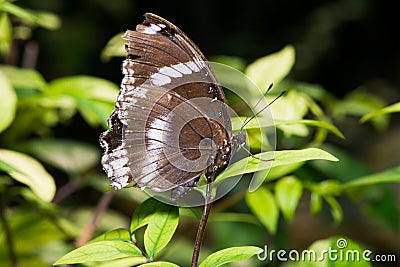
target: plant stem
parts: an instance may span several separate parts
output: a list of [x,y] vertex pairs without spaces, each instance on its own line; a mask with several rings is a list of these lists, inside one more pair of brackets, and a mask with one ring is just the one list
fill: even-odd
[[76,246],[79,247],[85,244],[92,238],[93,234],[96,230],[97,222],[102,213],[105,211],[112,199],[116,191],[114,190],[110,190],[103,195],[98,204],[96,208],[95,214],[93,216],[91,220],[84,228],[81,234],[75,243]]
[[11,264],[12,267],[18,267],[18,263],[16,254],[12,238],[11,233],[7,219],[6,212],[6,206],[4,196],[0,197],[0,215],[4,233],[6,237],[6,242]]
[[206,188],[206,195],[205,199],[206,201],[204,207],[202,216],[198,229],[196,237],[194,249],[192,259],[191,267],[197,267],[198,260],[201,246],[206,226],[207,222],[212,206],[213,199],[212,190],[212,183],[207,183]]

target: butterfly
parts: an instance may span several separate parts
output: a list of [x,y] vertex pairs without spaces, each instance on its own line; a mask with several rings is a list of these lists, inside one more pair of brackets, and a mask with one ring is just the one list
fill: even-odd
[[200,50],[180,29],[168,21],[154,14],[146,13],[144,22],[136,27],[135,31],[128,30],[122,38],[127,41],[125,49],[128,54],[122,65],[123,76],[118,97],[108,123],[110,129],[101,134],[100,143],[104,151],[101,161],[103,168],[110,179],[112,188],[120,189],[132,183],[143,189],[148,188],[155,192],[171,191],[171,198],[176,200],[195,184],[203,173],[208,182],[213,182],[216,176],[225,169],[237,148],[244,145],[246,138],[242,131],[233,135],[229,112],[223,89],[219,84],[211,67]]

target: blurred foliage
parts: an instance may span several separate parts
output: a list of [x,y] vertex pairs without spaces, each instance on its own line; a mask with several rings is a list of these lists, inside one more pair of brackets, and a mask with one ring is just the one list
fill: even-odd
[[[312,53],[316,42],[321,42],[320,49],[306,60],[296,59],[297,46],[288,45],[275,53],[259,58],[249,65],[244,58],[228,56],[214,56],[213,60],[230,66],[245,73],[264,92],[272,81],[275,85],[266,98],[269,102],[283,90],[289,91],[269,108],[277,129],[277,151],[257,154],[269,145],[266,132],[273,125],[259,113],[260,120],[246,125],[249,147],[256,156],[267,159],[274,156],[274,162],[261,162],[250,157],[234,163],[217,180],[229,179],[229,175],[246,174],[233,191],[215,204],[200,259],[200,266],[264,266],[269,263],[254,256],[268,245],[268,249],[312,249],[317,252],[330,248],[337,248],[339,239],[348,240],[347,248],[361,252],[369,249],[375,253],[396,255],[399,261],[400,212],[398,202],[398,184],[400,180],[400,166],[398,161],[379,170],[348,148],[363,142],[371,143],[373,137],[385,140],[393,124],[391,120],[400,111],[398,102],[390,105],[381,97],[361,86],[339,98],[320,85],[297,81],[291,74],[295,65],[306,73],[333,43],[332,38],[323,28],[337,28],[343,22],[362,16],[368,8],[355,1],[334,1],[318,9],[310,16],[314,23],[299,49]],[[200,214],[196,208],[178,208],[165,205],[132,188],[116,192],[109,209],[103,211],[99,219],[99,210],[111,192],[106,192],[108,180],[99,165],[100,152],[96,138],[85,138],[81,135],[91,130],[97,134],[104,129],[118,92],[118,86],[108,80],[86,75],[72,75],[46,80],[51,75],[16,65],[2,64],[0,68],[0,204],[1,211],[0,236],[0,266],[10,266],[17,261],[19,266],[48,266],[52,264],[79,263],[86,266],[189,266],[195,231]],[[0,4],[0,58],[7,63],[16,40],[32,40],[35,29],[57,30],[61,24],[60,17],[51,13],[24,9],[18,6],[18,2],[3,0]],[[258,101],[253,84],[248,84],[233,72],[224,72],[214,68],[222,84],[242,90],[252,105]],[[117,33],[97,56],[107,60],[123,55],[122,42]],[[232,120],[234,130],[239,130],[248,111],[234,95],[227,94],[229,104],[236,109],[241,117]],[[327,259],[323,262],[292,262],[284,266],[346,266]],[[354,134],[355,129],[363,129],[370,134],[368,141]],[[116,13],[122,12],[118,6],[104,2],[102,7]],[[363,261],[357,266],[372,266],[370,262]],[[253,182],[249,173],[258,172]]]

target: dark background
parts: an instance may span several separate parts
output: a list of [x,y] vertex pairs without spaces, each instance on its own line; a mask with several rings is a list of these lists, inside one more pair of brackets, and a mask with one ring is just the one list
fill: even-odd
[[23,0],[18,2],[22,7],[54,12],[62,18],[62,28],[56,31],[37,29],[32,37],[39,42],[40,50],[38,67],[48,80],[58,77],[77,74],[88,74],[112,80],[116,83],[121,82],[120,57],[107,62],[102,62],[99,57],[101,50],[112,36],[127,29],[134,29],[136,24],[141,23],[145,12],[151,12],[163,17],[177,25],[197,44],[207,57],[214,55],[228,55],[242,57],[248,63],[260,57],[276,51],[288,44],[293,44],[296,49],[296,64],[290,78],[319,84],[339,97],[360,86],[364,86],[373,93],[382,95],[389,102],[395,102],[400,82],[400,59],[399,14],[394,1],[362,0],[320,1],[258,1],[254,0],[240,1],[145,1],[119,0],[93,0],[77,1],[63,0],[41,1]]

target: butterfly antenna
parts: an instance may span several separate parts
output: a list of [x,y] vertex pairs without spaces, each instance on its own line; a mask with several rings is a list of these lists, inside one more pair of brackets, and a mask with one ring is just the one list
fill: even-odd
[[[258,106],[262,99],[265,98],[265,97],[272,88],[273,87],[273,83],[271,83],[266,91],[263,95],[258,101],[254,107],[252,108],[254,109]],[[249,114],[244,121],[244,124],[247,124],[247,120],[251,117],[250,116]],[[241,130],[243,128],[242,126]]]
[[269,159],[263,159],[259,157],[256,157],[256,156],[252,154],[250,150],[243,146],[242,145],[242,149],[244,149],[248,154],[250,156],[253,158],[258,160],[261,161],[266,162],[275,160],[273,158]]
[[[269,103],[263,108],[248,119],[246,118],[245,122],[242,124],[244,125],[242,125],[240,130],[241,130],[253,119],[266,109],[270,106],[278,99],[286,93],[286,90],[283,91]],[[269,91],[268,89],[266,93]]]

